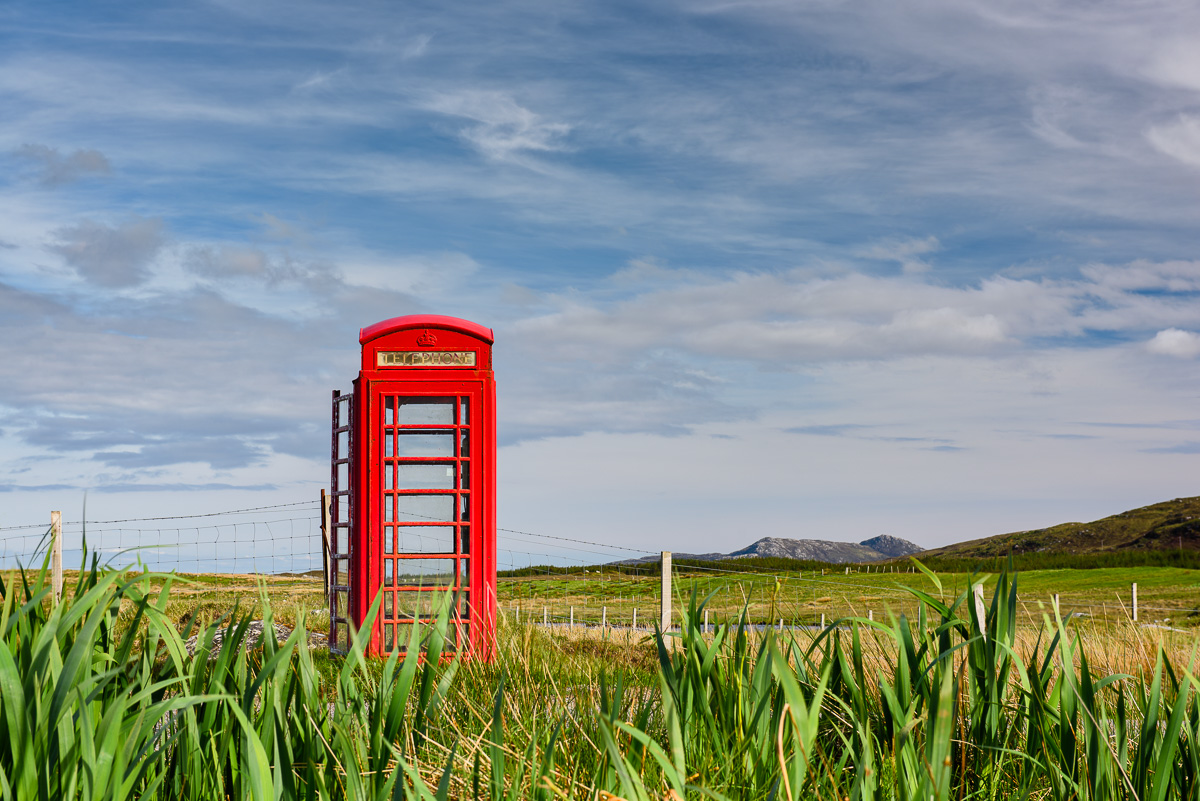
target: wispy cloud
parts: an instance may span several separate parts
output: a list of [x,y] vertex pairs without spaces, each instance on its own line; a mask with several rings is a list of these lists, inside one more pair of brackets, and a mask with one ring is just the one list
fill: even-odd
[[566,123],[544,121],[540,115],[520,105],[509,94],[493,91],[473,90],[435,95],[426,101],[426,107],[441,114],[468,119],[476,123],[460,130],[460,135],[483,154],[492,158],[506,159],[526,151],[539,152],[566,150],[565,138],[572,128]]
[[923,239],[916,239],[879,243],[861,250],[860,254],[865,258],[899,262],[905,274],[916,274],[926,272],[932,268],[929,262],[919,257],[941,250],[941,245],[936,237],[930,236]]

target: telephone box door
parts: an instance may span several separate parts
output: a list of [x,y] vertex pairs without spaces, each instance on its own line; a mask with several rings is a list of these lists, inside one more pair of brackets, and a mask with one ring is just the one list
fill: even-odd
[[378,630],[378,649],[385,654],[407,646],[413,625],[426,625],[437,616],[439,603],[453,602],[450,617],[453,629],[448,648],[468,650],[480,620],[472,620],[472,608],[484,603],[481,557],[472,526],[483,517],[482,498],[473,481],[486,473],[475,442],[485,440],[478,420],[485,419],[483,384],[476,382],[456,382],[430,389],[418,389],[410,383],[380,382],[372,387],[372,413],[379,417],[379,436],[372,442],[378,474],[369,478],[379,494],[374,528],[382,535],[371,540],[370,556],[371,583],[383,593]]

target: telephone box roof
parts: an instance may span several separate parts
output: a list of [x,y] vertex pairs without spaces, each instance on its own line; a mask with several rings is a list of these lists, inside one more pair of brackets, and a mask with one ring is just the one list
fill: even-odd
[[360,344],[365,344],[374,339],[400,330],[416,328],[436,328],[454,330],[480,339],[491,345],[494,341],[493,330],[476,323],[454,317],[439,315],[407,315],[382,321],[360,329]]

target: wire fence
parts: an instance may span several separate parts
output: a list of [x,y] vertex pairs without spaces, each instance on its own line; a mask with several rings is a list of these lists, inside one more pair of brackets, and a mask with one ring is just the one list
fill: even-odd
[[[320,502],[315,500],[189,515],[63,522],[63,566],[69,571],[80,567],[86,550],[114,568],[138,564],[148,570],[196,575],[289,578],[288,588],[307,587],[308,599],[320,602],[324,568]],[[661,552],[579,538],[500,527],[497,539],[497,596],[501,612],[515,622],[547,626],[652,628],[661,615]],[[846,565],[821,569],[774,572],[745,568],[733,560],[720,563],[673,565],[673,621],[676,625],[692,591],[705,600],[710,622],[738,619],[743,614],[756,626],[817,627],[851,616],[885,623],[895,614],[916,615],[918,599],[906,585],[933,590],[915,568],[896,565]],[[49,546],[48,523],[0,526],[0,570],[41,567]],[[1200,600],[1145,588],[1139,607],[1142,623],[1193,626],[1200,624]],[[1089,591],[1084,598],[1062,595],[1056,600],[1062,617],[1111,622],[1131,617],[1131,598]],[[1053,612],[1054,598],[1022,594],[1021,605],[1031,623]],[[947,583],[944,594],[953,599],[966,588],[967,574],[955,574]],[[227,584],[226,595],[256,592],[253,580]]]
[[[319,582],[322,569],[322,541],[319,502],[309,501],[189,515],[88,521],[63,519],[62,526],[63,566],[70,571],[82,565],[85,542],[89,561],[93,555],[105,564],[122,567],[138,563],[148,570],[200,574],[220,574],[315,575]],[[50,547],[48,523],[0,527],[0,569],[39,568]]]

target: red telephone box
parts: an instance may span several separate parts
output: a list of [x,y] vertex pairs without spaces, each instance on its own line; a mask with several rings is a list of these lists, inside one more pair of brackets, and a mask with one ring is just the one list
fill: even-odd
[[406,648],[412,626],[428,625],[446,595],[453,595],[452,632],[446,647],[490,659],[496,617],[495,426],[495,388],[491,359],[493,331],[475,323],[447,316],[411,315],[380,322],[361,330],[362,363],[352,400],[334,392],[332,561],[330,646],[337,651],[347,648],[349,621],[360,627],[377,593],[383,598],[371,635],[369,654],[383,655]]

